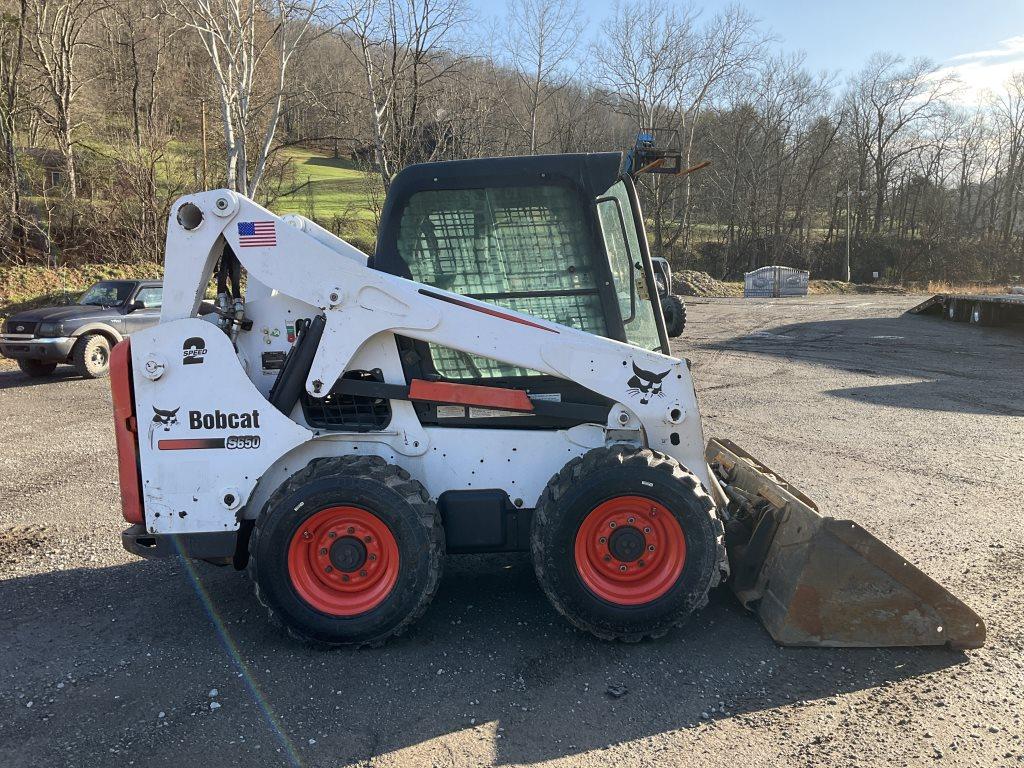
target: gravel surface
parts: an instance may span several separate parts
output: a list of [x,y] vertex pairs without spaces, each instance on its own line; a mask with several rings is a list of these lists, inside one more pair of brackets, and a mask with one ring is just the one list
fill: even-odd
[[243,574],[202,564],[137,560],[123,551],[107,383],[80,380],[66,368],[45,383],[30,382],[8,363],[0,371],[0,766],[421,766],[550,764],[600,766],[1024,766],[1024,598],[1024,529],[1020,521],[1024,463],[1024,333],[901,315],[914,298],[854,296],[769,301],[691,299],[678,353],[692,358],[708,435],[728,436],[802,487],[830,514],[857,519],[967,601],[988,623],[989,644],[979,651],[782,649],[721,589],[688,626],[659,641],[632,645],[602,643],[568,629],[544,600],[525,556],[452,558],[433,606],[408,635],[378,650],[325,652],[298,646],[269,628]]

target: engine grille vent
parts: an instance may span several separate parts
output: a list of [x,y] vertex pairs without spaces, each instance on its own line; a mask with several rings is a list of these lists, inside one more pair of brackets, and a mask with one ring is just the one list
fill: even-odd
[[[389,399],[341,394],[332,389],[326,397],[321,399],[312,398],[307,392],[302,392],[301,401],[306,421],[312,427],[326,430],[366,432],[383,429],[391,422],[391,408]],[[379,370],[353,370],[344,373],[342,379],[383,382],[383,376]]]

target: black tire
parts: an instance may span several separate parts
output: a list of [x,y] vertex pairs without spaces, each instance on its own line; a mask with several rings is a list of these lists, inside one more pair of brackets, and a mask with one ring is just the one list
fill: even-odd
[[52,375],[56,368],[57,363],[27,359],[18,359],[17,363],[22,372],[32,378],[37,378]]
[[[719,564],[724,561],[723,523],[714,515],[714,505],[695,475],[685,470],[674,458],[646,449],[615,446],[595,449],[569,463],[548,482],[535,511],[531,532],[531,549],[534,567],[540,586],[556,609],[577,627],[604,639],[618,639],[630,642],[663,635],[672,627],[684,624],[691,613],[707,604],[709,591],[722,580]],[[680,573],[662,595],[641,604],[624,605],[602,598],[585,583],[576,559],[577,534],[594,511],[610,500],[637,497],[654,502],[669,510],[685,538],[685,559]],[[639,566],[643,559],[631,561]]]
[[[437,590],[443,566],[444,538],[440,515],[421,484],[411,478],[406,471],[377,457],[347,457],[317,458],[285,482],[270,496],[255,524],[249,542],[248,573],[253,582],[257,599],[267,610],[273,622],[301,641],[333,646],[376,646],[400,634],[424,612]],[[319,512],[338,507],[355,508],[372,514],[392,535],[398,551],[397,581],[379,604],[357,615],[335,615],[318,609],[300,595],[289,565],[289,551],[301,528]]]
[[94,379],[107,376],[109,372],[110,345],[107,339],[99,334],[88,334],[81,337],[75,344],[72,350],[72,361],[76,370],[82,377]]
[[685,327],[686,319],[686,311],[684,303],[679,297],[674,294],[670,294],[662,298],[662,308],[668,335],[673,338],[682,335]]

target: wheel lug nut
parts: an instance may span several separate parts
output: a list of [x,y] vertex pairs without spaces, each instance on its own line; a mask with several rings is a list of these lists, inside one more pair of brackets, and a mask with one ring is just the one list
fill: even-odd
[[648,551],[653,552],[655,551],[655,544],[654,546],[653,544],[648,546]]
[[361,570],[359,573],[359,576],[364,578],[367,576],[367,572],[365,570]]
[[634,517],[630,517],[627,519],[627,523],[632,524],[635,522],[635,518]]
[[643,560],[642,559],[638,561],[638,565],[639,567],[643,567],[645,564]]
[[623,572],[627,571],[627,566],[625,565],[621,565],[619,568],[619,570]]
[[372,543],[373,540],[371,536],[367,536],[365,537],[364,538],[364,542],[367,543]]
[[369,559],[372,561],[376,561],[377,557],[377,555],[373,553],[370,553],[369,555]]
[[616,522],[614,521],[610,521],[609,523],[609,527],[611,528],[615,528],[616,526]]
[[347,533],[351,535],[352,534],[355,532],[355,528],[350,526],[347,530]]
[[609,555],[605,555],[603,559],[605,560],[603,561],[610,562],[611,560],[611,556]]
[[328,534],[328,536],[331,540],[332,539],[336,538],[337,535],[336,532],[332,531],[331,530]]
[[325,548],[320,548],[319,550],[319,554],[322,556],[327,554],[327,549]]
[[643,530],[645,534],[650,534],[651,532],[651,528],[649,527],[645,527]]
[[599,538],[599,543],[601,544],[605,544],[607,541],[606,537],[603,537],[603,536]]
[[347,582],[349,581],[349,577],[347,574],[343,574],[342,576],[342,580],[345,582]]
[[329,565],[324,568],[326,573],[330,573],[333,572],[333,566]]
[[312,534],[308,531],[304,531],[302,535],[302,536],[304,540],[308,540],[312,538]]

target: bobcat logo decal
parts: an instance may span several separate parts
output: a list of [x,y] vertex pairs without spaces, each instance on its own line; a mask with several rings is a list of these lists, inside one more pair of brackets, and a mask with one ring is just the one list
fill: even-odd
[[665,371],[659,374],[644,370],[633,363],[632,367],[634,374],[627,382],[629,394],[640,396],[640,404],[647,405],[653,397],[664,397],[662,380],[667,376],[671,369]]
[[153,406],[154,415],[149,428],[149,442],[152,449],[153,445],[153,437],[155,432],[161,427],[166,431],[170,431],[170,426],[178,424],[178,420],[176,415],[180,407],[170,410],[162,410]]

